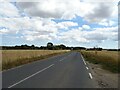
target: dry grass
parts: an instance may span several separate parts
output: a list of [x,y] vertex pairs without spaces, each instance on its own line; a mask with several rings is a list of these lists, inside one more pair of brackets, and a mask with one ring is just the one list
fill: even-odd
[[95,52],[96,51],[81,51],[81,52],[86,60],[95,64],[101,64],[103,68],[108,70],[112,72],[120,72],[120,68],[118,64],[120,64],[120,61],[118,57],[119,57],[119,54],[120,52],[114,51],[97,51],[97,55]]
[[24,64],[38,60],[39,60],[52,56],[63,53],[68,52],[68,50],[2,50],[2,68],[3,70],[11,68]]

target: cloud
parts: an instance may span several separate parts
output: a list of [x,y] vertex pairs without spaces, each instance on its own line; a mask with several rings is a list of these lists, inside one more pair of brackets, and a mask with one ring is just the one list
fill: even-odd
[[99,25],[106,26],[112,26],[117,24],[117,22],[110,20],[103,19],[102,21],[98,23]]
[[120,0],[114,0],[116,1],[112,0],[96,0],[98,1],[92,0],[81,0],[84,2],[104,2],[105,3],[110,2],[114,2],[112,3],[117,2]]
[[[39,38],[43,39],[41,38],[45,39],[47,38],[49,39],[53,37],[53,35],[54,37],[56,32],[57,34],[57,29],[54,24],[56,23],[48,19],[45,19],[47,20],[40,18],[35,18],[31,19],[28,17],[25,17],[21,18],[4,18],[0,19],[0,27],[6,27],[7,29],[6,33],[5,30],[3,34],[9,34],[7,35],[12,34],[16,34],[18,33],[22,35],[23,38],[24,36],[24,39],[29,40],[34,40],[38,38],[39,40]],[[3,29],[1,29],[0,32],[3,32]]]
[[32,29],[33,30],[28,30],[24,32],[24,38],[27,40],[31,41],[40,39],[41,40],[51,40],[55,38],[56,38],[56,36],[57,32],[58,32],[56,27],[55,26],[56,23],[48,19],[45,20],[41,18],[37,19],[39,18],[31,20],[32,26],[31,25]]
[[28,2],[30,3],[26,2],[18,2],[17,5],[19,7],[26,13],[30,16],[36,16],[44,18],[58,18],[69,19],[73,19],[71,18],[75,17],[75,15],[77,11],[80,6],[80,1],[78,0],[63,0],[65,1],[61,0],[42,0],[38,2]]
[[89,21],[90,22],[98,22],[104,19],[108,19],[112,17],[112,13],[113,13],[115,9],[113,4],[111,3],[95,3],[95,6],[91,12],[85,14],[85,19]]
[[[48,41],[54,41],[70,43],[86,43],[101,42],[106,40],[117,41],[117,37],[118,35],[116,19],[117,11],[115,4],[111,3],[90,3],[81,2],[78,0],[43,0],[45,1],[40,0],[39,2],[17,2],[17,8],[14,4],[10,3],[2,3],[0,7],[0,16],[1,16],[5,18],[0,18],[0,33],[4,35],[8,35],[9,36],[10,34],[15,35],[13,34],[18,35],[23,39],[29,41],[43,40],[43,41],[47,40]],[[73,22],[74,18],[78,19],[76,17],[76,16],[80,16],[86,23],[80,21]],[[101,27],[94,28],[94,25],[90,27],[92,23],[98,24],[103,26]],[[52,20],[60,20],[63,22],[56,22]],[[26,15],[21,17],[21,13]],[[79,26],[79,22],[83,26]],[[11,18],[6,18],[6,17],[10,17]],[[68,20],[63,20],[66,19]]]
[[8,29],[4,28],[2,29],[0,29],[0,34],[4,34],[8,32]]
[[66,21],[68,22],[62,22],[57,24],[56,26],[60,29],[68,29],[69,27],[78,26],[78,23],[72,22],[70,21]]
[[24,12],[31,16],[38,16],[44,18],[60,18],[63,13],[64,13],[65,5],[60,3],[60,1],[58,0],[59,1],[51,0],[46,0],[48,1],[45,0],[44,1],[36,2],[28,2],[30,3],[26,2],[18,2],[17,5],[22,9],[23,9]]
[[96,31],[92,32],[86,33],[88,34],[84,37],[88,40],[91,41],[95,41],[100,42],[104,40],[107,40],[108,39],[106,35],[101,32],[94,32]]
[[[118,32],[118,30],[117,26],[115,27],[95,28],[90,28],[90,26],[86,25],[84,25],[75,29],[70,29],[66,31],[63,30],[63,31],[60,29],[67,29],[72,26],[78,26],[78,24],[70,21],[66,21],[58,23],[55,22],[50,19],[47,19],[38,17],[34,18],[25,17],[21,18],[4,18],[0,19],[0,27],[5,27],[4,29],[2,28],[0,29],[0,33],[5,34],[17,34],[17,33],[21,34],[22,38],[29,41],[40,40],[56,40],[58,39],[62,41],[67,41],[72,43],[73,42],[78,42],[87,43],[93,41],[98,41],[100,42],[106,40],[117,40],[117,38],[116,36]],[[84,31],[84,29],[92,29],[92,31]]]
[[0,5],[0,18],[3,17],[1,18],[6,17],[19,17],[20,16],[19,13],[18,9],[11,3],[7,2],[1,2]]
[[113,33],[114,32],[118,32],[118,27],[116,25],[115,27],[111,27],[99,28],[94,28],[94,30],[102,32],[106,32],[107,34],[107,31],[109,35],[109,32]]
[[90,26],[88,25],[82,25],[82,28],[85,29],[90,29]]
[[108,19],[117,14],[117,9],[116,4],[110,3],[111,2],[105,3],[89,3],[81,2],[78,0],[43,0],[45,1],[33,2],[19,2],[18,1],[17,6],[21,8],[21,10],[22,10],[30,16],[35,17],[49,18],[53,18],[56,19],[54,18],[67,19],[71,19],[76,17],[76,15],[83,17],[84,19],[90,22],[98,22],[104,19]]
[[61,29],[68,29],[68,28],[73,26],[77,26],[79,24],[70,21],[66,21],[58,23],[55,22],[50,19],[37,17],[35,18],[24,17],[20,18],[1,18],[0,21],[0,25],[1,29],[2,27],[8,28],[5,30],[5,28],[3,32],[3,29],[0,30],[1,33],[4,34],[19,34],[17,33],[21,34],[24,39],[31,41],[33,41],[37,39],[41,39],[52,40],[56,38],[57,38],[57,34],[60,29],[61,32]]
[[116,41],[117,39],[118,34],[117,29],[118,31],[117,27],[108,27],[110,28],[106,27],[108,28],[94,28],[94,30],[90,31],[85,31],[81,29],[83,28],[76,29],[72,29],[72,30],[60,33],[58,37],[59,39],[60,40],[65,42],[76,43],[74,42],[78,43],[76,42],[81,43],[86,43],[97,42],[101,43],[103,41],[107,40],[111,40]]
[[23,30],[27,29],[26,30],[31,28],[29,27],[33,25],[32,24],[29,20],[30,19],[25,17],[23,18],[0,18],[0,27],[4,27],[8,29],[8,33],[7,31],[8,34],[13,33],[14,34],[19,33],[19,31]]
[[73,43],[77,42],[75,43],[80,42],[85,43],[89,41],[82,36],[84,35],[81,30],[83,29],[72,29],[72,30],[60,33],[58,37],[59,40],[64,42]]
[[107,40],[113,40],[113,41],[117,39],[117,37],[116,37],[118,34],[117,30],[118,32],[118,28],[116,27],[107,27],[105,28],[94,28],[94,30],[89,32],[86,32],[85,34],[85,38],[90,41],[95,41],[99,42]]

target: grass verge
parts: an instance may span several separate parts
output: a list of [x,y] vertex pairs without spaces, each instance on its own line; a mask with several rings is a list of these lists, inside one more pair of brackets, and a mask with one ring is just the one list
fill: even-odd
[[3,60],[2,63],[2,71],[5,70],[19,66],[25,64],[36,61],[40,60],[51,57],[53,56],[62,54],[67,52],[69,51],[64,51],[66,52],[56,52],[45,55],[36,56],[26,57],[22,58],[18,58],[15,60]]
[[110,71],[114,73],[120,73],[120,65],[119,67],[120,63],[120,60],[118,58],[118,52],[114,52],[104,51],[98,51],[96,55],[95,51],[81,51],[81,52],[85,59],[86,60],[91,63],[98,64],[102,65],[102,68]]

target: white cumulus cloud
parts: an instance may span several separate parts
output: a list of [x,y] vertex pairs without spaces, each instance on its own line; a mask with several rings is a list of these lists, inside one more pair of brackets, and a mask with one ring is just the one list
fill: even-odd
[[19,17],[20,15],[19,16],[19,11],[12,3],[6,2],[1,2],[0,5],[0,18],[3,17]]
[[88,25],[83,25],[82,28],[85,29],[90,29],[90,26]]
[[18,1],[17,6],[21,8],[22,11],[23,9],[23,12],[27,13],[29,16],[47,18],[55,18],[70,19],[75,18],[76,15],[83,17],[85,19],[90,22],[98,22],[104,19],[108,19],[112,17],[117,14],[117,4],[113,3],[115,4],[109,2],[105,3],[101,2],[97,3],[96,2],[90,3],[80,2],[80,0],[43,0],[45,1],[41,0],[38,2],[19,2]]

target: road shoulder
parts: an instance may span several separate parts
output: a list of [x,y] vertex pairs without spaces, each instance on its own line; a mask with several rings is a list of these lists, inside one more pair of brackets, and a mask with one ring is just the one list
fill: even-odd
[[106,70],[102,69],[101,65],[90,63],[87,61],[86,62],[94,78],[97,83],[97,84],[99,87],[100,88],[118,88],[118,74],[113,73]]

